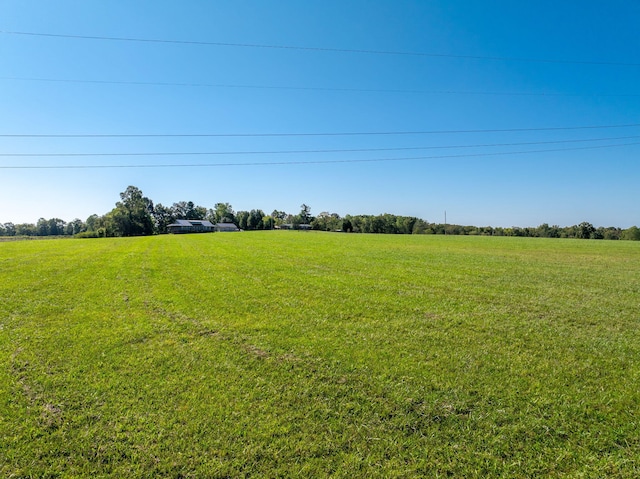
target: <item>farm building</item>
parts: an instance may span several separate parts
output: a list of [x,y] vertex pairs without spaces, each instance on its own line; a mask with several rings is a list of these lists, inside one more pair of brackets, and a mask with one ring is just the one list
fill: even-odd
[[211,222],[204,220],[189,220],[179,219],[174,223],[167,225],[168,231],[171,233],[185,233],[208,232],[213,232],[215,228]]
[[216,223],[214,227],[215,231],[218,232],[237,232],[241,230],[233,223]]

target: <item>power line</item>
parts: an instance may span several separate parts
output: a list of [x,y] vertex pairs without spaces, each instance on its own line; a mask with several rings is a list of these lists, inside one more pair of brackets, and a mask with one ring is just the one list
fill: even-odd
[[320,47],[313,47],[290,45],[221,42],[141,38],[133,37],[122,37],[87,35],[59,34],[35,32],[0,30],[1,34],[41,37],[109,41],[168,44],[210,46],[289,50],[359,54],[406,56],[440,58],[448,58],[482,60],[562,64],[598,65],[615,66],[640,66],[640,63],[626,62],[596,61],[566,60],[508,57],[452,54],[421,52],[342,48]]
[[0,153],[0,157],[105,157],[164,156],[198,156],[221,155],[254,155],[277,154],[302,154],[335,153],[370,152],[445,149],[456,149],[490,147],[520,146],[531,145],[558,144],[591,142],[636,139],[640,137],[640,136],[628,136],[582,139],[577,139],[546,141],[501,143],[491,143],[464,145],[439,145],[408,147],[370,148],[336,149],[277,150],[265,151],[220,151],[198,152],[136,152],[124,153],[120,152],[110,153]]
[[640,141],[622,144],[550,149],[503,152],[445,155],[411,157],[389,158],[359,159],[351,159],[296,161],[247,162],[237,163],[207,163],[185,164],[150,164],[120,165],[70,165],[18,166],[0,166],[0,169],[113,169],[136,168],[187,168],[210,167],[257,166],[276,166],[299,165],[326,164],[357,163],[388,162],[441,159],[466,158],[515,155],[526,154],[599,149],[638,145]]
[[511,132],[554,131],[606,129],[639,127],[640,123],[632,123],[628,124],[575,126],[569,127],[545,127],[523,128],[488,129],[444,130],[389,131],[367,132],[320,132],[313,133],[309,132],[301,133],[213,133],[191,134],[0,134],[0,138],[165,138],[188,137],[310,137],[333,136],[382,136],[405,135],[438,134],[498,133]]
[[476,95],[499,96],[524,96],[547,97],[640,97],[640,94],[626,93],[620,94],[598,93],[557,93],[535,92],[511,92],[489,91],[443,90],[397,89],[355,88],[327,87],[312,87],[256,85],[227,84],[223,83],[175,82],[135,81],[101,80],[70,79],[0,76],[0,80],[30,81],[39,82],[68,83],[140,86],[166,86],[212,88],[245,89],[284,90],[322,92],[369,93],[429,94],[434,95]]

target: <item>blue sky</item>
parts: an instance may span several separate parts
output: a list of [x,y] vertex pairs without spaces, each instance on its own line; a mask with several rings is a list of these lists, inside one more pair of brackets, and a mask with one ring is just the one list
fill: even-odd
[[[640,3],[621,0],[552,2],[474,1],[137,1],[3,0],[0,11],[0,222],[36,222],[40,217],[70,220],[108,212],[128,185],[135,185],[158,204],[188,201],[211,208],[217,202],[230,202],[236,210],[275,209],[297,213],[304,202],[314,213],[415,215],[430,221],[451,223],[502,226],[572,225],[586,220],[597,226],[640,226],[638,199],[640,132],[640,125]],[[250,136],[63,137],[18,137],[9,135],[85,135],[254,135]],[[216,153],[195,155],[95,156],[109,153]],[[165,40],[169,43],[79,38],[73,36]],[[298,135],[302,133],[355,133],[388,133],[365,135]],[[90,156],[30,156],[26,155],[81,154]],[[613,127],[572,129],[587,126]]]

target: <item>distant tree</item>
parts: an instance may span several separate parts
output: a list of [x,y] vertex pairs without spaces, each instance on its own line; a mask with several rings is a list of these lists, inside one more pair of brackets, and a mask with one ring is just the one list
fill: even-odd
[[478,234],[484,236],[493,236],[494,232],[494,228],[490,226],[485,226],[483,227],[478,227],[477,230]]
[[263,222],[263,228],[266,229],[273,229],[275,225],[275,219],[271,216],[264,216],[262,220]]
[[640,241],[640,229],[636,226],[632,226],[622,232],[622,238],[626,240],[636,241]]
[[200,206],[195,205],[192,201],[184,202],[186,201],[180,201],[172,205],[173,215],[176,219],[201,220],[205,219],[208,213],[207,208]]
[[550,226],[546,223],[543,223],[536,228],[536,233],[535,233],[537,237],[542,237],[544,238],[549,237]]
[[342,220],[340,216],[336,213],[321,212],[312,220],[311,225],[314,230],[329,231],[342,230]]
[[285,223],[286,221],[287,216],[288,216],[286,212],[277,210],[274,209],[270,216],[274,219],[273,220],[274,226],[279,226]]
[[606,227],[608,228],[604,228],[603,238],[606,240],[620,240],[622,235],[622,231],[620,228],[612,227]]
[[172,223],[176,220],[174,208],[165,206],[160,203],[155,205],[153,213],[154,224],[156,233],[161,234],[166,234],[168,231],[167,226]]
[[[384,218],[380,215],[376,216],[370,218],[370,224],[369,222],[370,227],[368,232],[380,234],[381,233],[385,233],[385,229],[386,223]],[[388,231],[389,233],[394,232],[392,231]]]
[[297,215],[288,215],[286,219],[285,218],[286,224],[291,224],[293,229],[299,229],[299,225],[303,223],[299,214]]
[[313,218],[312,217],[310,211],[311,211],[309,206],[305,204],[301,204],[301,210],[298,216],[299,216],[300,224],[310,224]]
[[574,238],[578,237],[578,228],[577,224],[572,226],[564,227],[560,229],[560,237],[563,238]]
[[254,230],[263,229],[263,218],[265,215],[263,211],[259,209],[252,209],[249,213],[247,220],[247,229]]
[[31,223],[25,223],[21,224],[15,224],[15,236],[36,236],[37,232],[36,225]]
[[[186,219],[190,209],[188,203],[184,201],[174,202],[171,208],[173,215],[176,219]],[[193,208],[193,203],[191,202],[191,208]]]
[[560,226],[556,225],[553,225],[548,228],[546,232],[547,236],[545,237],[554,238],[559,238],[560,236],[560,230],[561,230]]
[[414,227],[418,220],[419,219],[415,217],[401,216],[397,216],[396,219],[396,229],[398,233],[405,234],[413,234]]
[[595,228],[590,237],[592,239],[604,239],[605,229],[602,227],[597,227],[599,228]]
[[216,203],[214,207],[214,216],[215,222],[226,222],[230,223],[235,222],[235,215],[234,211],[232,207],[229,203]]
[[98,228],[98,224],[97,224],[100,218],[97,214],[92,214],[86,219],[85,223],[87,231],[94,231]]
[[320,212],[314,219],[311,224],[313,230],[328,231],[328,226],[329,212]]
[[[464,227],[461,225],[452,224],[448,224],[445,226],[446,234],[449,235],[463,235],[465,231],[464,232]],[[515,234],[519,236],[522,236],[522,231],[518,228],[513,228]]]
[[236,213],[235,218],[237,226],[241,229],[246,230],[248,229],[248,221],[250,214],[248,211],[240,211]]
[[66,224],[65,233],[67,235],[74,235],[86,231],[86,227],[84,223],[79,219],[77,218]]
[[283,211],[276,210],[274,209],[271,214],[271,217],[275,218],[273,219],[278,219],[283,220],[287,217],[287,213]]
[[206,218],[208,211],[206,207],[196,205],[192,211],[193,218],[188,218],[191,219],[197,219],[202,220],[206,219]]
[[[535,237],[536,235],[536,230],[535,228],[527,227],[523,227],[522,229],[521,227],[521,232],[520,236],[525,237]],[[464,227],[465,231],[469,227]]]
[[187,202],[187,210],[185,215],[185,219],[201,219],[203,218],[198,218],[198,211],[196,210],[196,206],[192,201],[188,201],[190,202]]
[[211,223],[215,223],[217,222],[216,217],[215,210],[211,208],[207,209],[204,219],[211,222]]
[[44,218],[39,218],[36,224],[36,231],[38,236],[47,236],[50,234],[49,231],[49,222]]
[[284,220],[287,216],[287,213],[283,211],[275,210],[275,208],[271,214],[272,218]]
[[[351,231],[361,233],[407,234],[417,234],[434,233],[433,227],[438,225],[429,225],[427,222],[416,217],[406,216],[400,216],[386,213],[384,214],[375,216],[371,215],[357,215],[355,216],[347,215],[342,222],[342,227],[343,231]],[[440,225],[440,233],[444,232],[443,225]],[[470,227],[470,229],[475,229],[475,227]]]
[[102,215],[104,216],[99,216],[97,220],[95,225],[96,227],[96,232],[98,237],[104,237],[109,236],[108,223],[108,215]]
[[142,191],[134,186],[129,186],[125,191],[120,194],[121,201],[116,203],[116,207],[108,214],[107,222],[110,235],[119,236],[126,236],[149,235],[153,233],[154,229],[154,221],[152,216],[153,210],[153,204],[151,200],[143,196]]
[[63,235],[67,234],[66,222],[58,218],[44,219],[46,218],[39,218],[39,219],[35,226],[35,233],[39,236],[50,236]]
[[14,224],[11,222],[6,222],[8,223],[4,223],[3,228],[4,228],[4,232],[3,234],[7,236],[15,236],[16,232],[16,228]]
[[52,218],[48,220],[49,230],[49,235],[64,235],[66,227],[66,222],[58,218]]
[[591,223],[583,222],[578,225],[576,233],[576,238],[587,239],[593,238],[592,237],[596,231],[595,227]]
[[413,226],[412,233],[413,234],[425,234],[429,232],[429,224],[425,221],[421,219],[417,219]]

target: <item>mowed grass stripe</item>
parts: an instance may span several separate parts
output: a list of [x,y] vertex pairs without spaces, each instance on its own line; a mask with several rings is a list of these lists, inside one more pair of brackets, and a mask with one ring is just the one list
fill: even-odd
[[638,475],[639,436],[638,422],[640,250],[635,243],[508,238],[354,235],[289,232],[261,232],[116,239],[4,243],[0,245],[0,298],[2,304],[0,352],[2,356],[0,474],[17,476],[242,477],[316,476],[403,477],[443,474],[471,477],[551,475],[629,477]]

